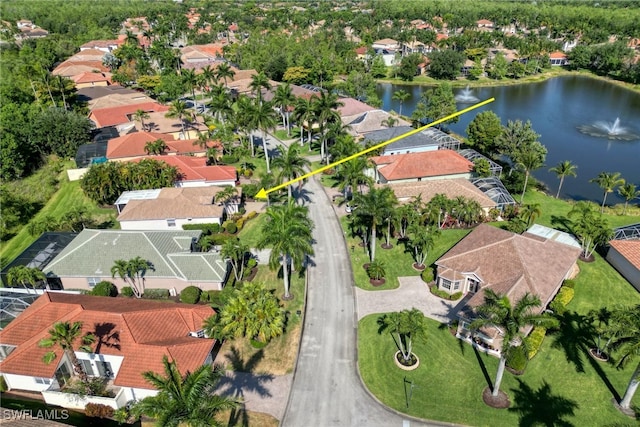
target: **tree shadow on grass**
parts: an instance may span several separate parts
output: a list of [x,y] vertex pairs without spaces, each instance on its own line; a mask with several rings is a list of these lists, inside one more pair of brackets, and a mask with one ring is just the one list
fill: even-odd
[[570,233],[572,232],[572,224],[570,220],[568,218],[561,216],[552,215],[551,218],[551,225],[555,228],[561,231],[564,231]]
[[477,349],[476,347],[472,347],[477,360],[489,389],[492,390],[494,386],[491,378],[481,357],[480,353]]
[[592,324],[588,321],[587,317],[572,311],[568,311],[563,314],[556,316],[560,323],[559,329],[553,333],[553,339],[552,348],[561,349],[564,353],[567,361],[575,366],[576,372],[581,373],[585,373],[585,361],[597,374],[616,400],[620,402],[620,396],[618,392],[608,379],[607,375],[602,368],[599,362],[593,359],[589,354],[589,348],[593,347],[597,334]]
[[538,426],[540,425],[552,427],[561,426],[573,426],[573,424],[563,418],[575,415],[575,410],[579,408],[578,403],[562,396],[552,394],[550,385],[545,381],[539,389],[535,390],[520,379],[516,379],[519,385],[519,389],[510,389],[514,394],[514,406],[508,409],[509,412],[514,412],[520,414],[519,426],[523,427]]

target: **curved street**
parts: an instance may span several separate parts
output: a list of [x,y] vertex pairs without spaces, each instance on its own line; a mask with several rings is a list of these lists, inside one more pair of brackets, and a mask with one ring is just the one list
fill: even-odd
[[309,268],[309,282],[302,340],[296,369],[285,413],[280,425],[288,427],[311,426],[357,426],[378,427],[401,426],[405,427],[428,425],[392,412],[375,400],[364,388],[357,371],[357,321],[356,304],[349,256],[338,220],[328,197],[314,176],[305,186],[311,200],[309,204],[311,218],[314,223],[315,254]]

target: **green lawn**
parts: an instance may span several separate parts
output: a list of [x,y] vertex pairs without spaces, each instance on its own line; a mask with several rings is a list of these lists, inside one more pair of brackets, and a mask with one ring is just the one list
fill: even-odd
[[[481,397],[482,390],[494,380],[498,359],[487,355],[476,353],[471,346],[458,340],[436,321],[428,320],[427,343],[414,343],[414,351],[420,359],[420,367],[413,371],[403,371],[394,364],[393,355],[397,349],[389,333],[378,334],[377,315],[370,315],[359,321],[358,337],[359,369],[364,382],[370,391],[385,404],[396,410],[416,417],[475,426],[560,425],[562,419],[574,426],[635,425],[633,421],[618,412],[611,404],[612,395],[607,386],[607,381],[619,393],[623,393],[630,375],[630,370],[620,371],[608,365],[592,363],[584,358],[584,372],[578,373],[574,364],[568,362],[562,350],[552,348],[553,335],[546,338],[538,355],[530,362],[524,375],[517,377],[505,371],[501,389],[508,394],[512,404],[509,410],[492,409],[484,404]],[[414,386],[408,408],[407,405],[412,381]],[[635,395],[634,403],[640,406],[640,395]]]
[[250,220],[245,223],[242,229],[238,234],[238,236],[242,242],[247,245],[251,248],[255,248],[257,243],[261,237],[261,232],[264,222],[267,216],[263,214],[257,214],[259,215]]
[[[66,173],[63,172],[64,176],[61,180],[60,188],[34,217],[36,219],[49,215],[55,218],[59,218],[75,207],[82,206],[86,206],[92,216],[100,226],[106,226],[113,225],[109,222],[115,220],[115,210],[111,208],[101,208],[85,196],[80,186],[79,181],[69,182],[66,177]],[[10,262],[25,249],[36,240],[38,236],[32,236],[27,232],[27,228],[23,227],[21,231],[9,241],[3,244],[0,250],[1,261],[3,266]]]

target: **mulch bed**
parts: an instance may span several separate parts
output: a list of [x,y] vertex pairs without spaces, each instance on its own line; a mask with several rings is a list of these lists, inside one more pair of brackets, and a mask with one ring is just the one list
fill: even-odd
[[591,263],[595,261],[595,256],[593,255],[588,256],[590,257],[585,257],[581,254],[579,257],[579,260],[584,262],[587,263]]
[[255,277],[256,276],[258,271],[258,267],[257,266],[253,268],[252,268],[249,274],[244,278],[243,277],[243,281],[251,282]]
[[369,281],[371,285],[376,286],[382,286],[384,283],[385,285],[386,279],[384,278],[378,279],[374,279],[372,277]]
[[606,353],[602,352],[598,356],[597,353],[597,349],[595,348],[589,348],[589,353],[592,358],[600,362],[606,362],[609,360],[609,356]]
[[385,243],[381,245],[381,248],[384,249],[392,249],[393,247],[393,245],[391,244],[387,244]]
[[510,402],[508,396],[504,392],[500,390],[497,396],[492,396],[492,392],[490,387],[486,387],[483,391],[482,397],[485,404],[491,407],[498,409],[504,409],[510,407]]
[[416,263],[413,263],[412,265],[413,269],[417,270],[418,271],[424,271],[426,269],[426,265],[420,265]]

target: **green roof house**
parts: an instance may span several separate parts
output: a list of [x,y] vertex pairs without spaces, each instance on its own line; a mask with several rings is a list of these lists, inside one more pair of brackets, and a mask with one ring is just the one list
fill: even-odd
[[117,260],[128,260],[139,257],[149,262],[151,266],[144,275],[145,288],[157,288],[168,289],[173,293],[178,293],[187,286],[193,285],[205,290],[221,290],[228,275],[228,264],[216,252],[193,252],[192,248],[200,236],[201,231],[147,231],[121,230],[99,230],[85,229],[42,270],[48,278],[59,278],[64,289],[91,289],[99,282],[105,280],[113,282],[120,290],[129,284],[117,276],[113,279],[111,270]]

